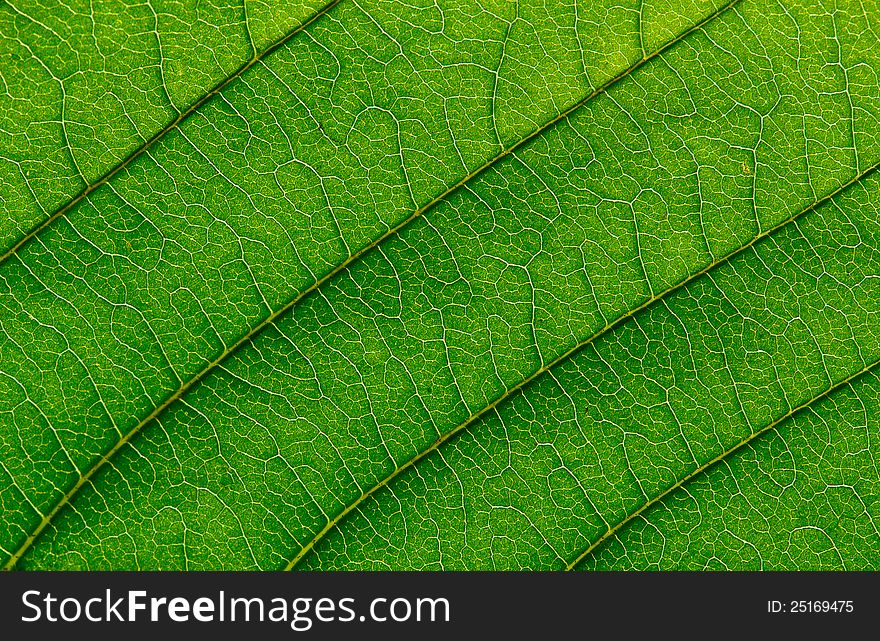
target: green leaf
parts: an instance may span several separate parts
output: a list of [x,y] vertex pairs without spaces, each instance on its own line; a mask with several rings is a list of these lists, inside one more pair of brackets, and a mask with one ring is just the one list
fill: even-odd
[[[858,3],[824,7],[809,3],[610,2],[561,9],[537,3],[368,4],[343,1],[332,7],[295,10],[257,41],[232,77],[189,86],[182,117],[162,117],[140,144],[113,126],[99,133],[112,157],[93,154],[91,176],[45,206],[45,223],[14,240],[0,267],[0,546],[8,568],[336,568],[875,567],[879,534],[873,367],[880,357],[880,182],[873,172],[880,160],[877,7]],[[44,43],[40,36],[0,24],[0,36],[31,50]],[[192,31],[187,50],[193,61],[219,45]],[[9,199],[13,229],[26,230],[24,200]],[[36,163],[53,179],[65,173],[39,149]],[[88,38],[72,18],[61,21],[76,38]],[[216,18],[216,38],[237,31]],[[0,157],[16,151],[3,140]],[[1,189],[14,194],[15,175]]]
[[238,6],[215,2],[175,3],[165,0],[143,3],[94,4],[80,1],[48,6],[28,0],[0,6],[0,54],[4,63],[0,78],[0,165],[4,179],[0,186],[4,214],[0,221],[0,251],[8,252],[45,224],[66,211],[159,137],[172,129],[219,90],[246,71],[304,24],[323,12],[317,0],[300,0],[272,5],[245,0]]

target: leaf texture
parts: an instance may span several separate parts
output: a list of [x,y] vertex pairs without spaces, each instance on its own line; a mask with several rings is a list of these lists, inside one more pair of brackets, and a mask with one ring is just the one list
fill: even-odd
[[7,252],[39,228],[105,180],[146,145],[176,125],[204,101],[320,12],[322,7],[308,0],[271,4],[242,0],[241,4],[159,2],[100,4],[81,2],[46,4],[14,0],[0,6],[0,50],[4,61],[0,99],[0,166],[4,175],[0,193],[4,214],[0,222],[0,251]]
[[874,567],[878,563],[876,429],[870,399],[877,385],[880,184],[873,171],[880,159],[877,6],[859,3],[594,3],[564,8],[527,4],[416,6],[344,2],[291,17],[278,40],[205,100],[191,94],[187,116],[140,147],[110,129],[103,133],[129,160],[95,160],[97,183],[18,242],[0,266],[0,437],[3,441],[0,545],[9,568],[337,568]]

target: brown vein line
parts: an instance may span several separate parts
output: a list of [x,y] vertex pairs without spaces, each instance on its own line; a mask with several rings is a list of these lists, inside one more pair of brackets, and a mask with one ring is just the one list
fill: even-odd
[[222,80],[189,107],[180,113],[174,120],[143,143],[91,185],[87,186],[68,202],[42,221],[33,227],[0,257],[0,266],[37,234],[68,212],[93,192],[123,170],[167,134],[181,125],[183,121],[201,108],[212,98],[254,66],[276,50],[283,46],[298,34],[337,5],[342,0],[331,0],[297,27],[259,54],[252,57],[232,74]]
[[659,503],[670,494],[696,477],[723,461],[784,422],[792,418],[859,378],[867,374],[880,363],[878,359],[830,387],[806,402],[792,409],[784,415],[740,441],[714,458],[698,467],[680,480],[644,504],[630,515],[623,519],[577,556],[565,567],[566,572],[572,570],[585,558],[609,539],[615,535],[624,527],[654,505]]
[[[435,206],[475,177],[520,147],[549,129],[594,98],[603,93],[639,68],[712,20],[736,5],[741,0],[732,0],[675,38],[608,81],[558,115],[491,159],[451,186],[407,218],[367,245],[353,254],[342,263],[255,326],[190,379],[128,432],[84,474],[41,521],[4,566],[3,570],[11,570],[22,556],[51,522],[58,513],[91,478],[106,463],[146,425],[156,418],[190,389],[197,384],[221,362],[234,353],[296,304],[387,238],[393,235]],[[341,0],[337,0],[325,7],[325,12]]]
[[516,385],[505,391],[501,396],[454,428],[440,436],[431,446],[407,461],[365,493],[333,519],[304,546],[300,551],[287,565],[285,569],[290,570],[331,530],[346,516],[374,493],[389,483],[398,475],[441,446],[451,438],[487,414],[504,401],[555,366],[571,357],[594,341],[657,302],[722,264],[728,262],[757,243],[828,201],[877,170],[880,166],[878,162],[814,203],[756,236],[746,244],[711,263],[678,283],[651,297],[625,314],[612,321],[586,339],[543,366]]

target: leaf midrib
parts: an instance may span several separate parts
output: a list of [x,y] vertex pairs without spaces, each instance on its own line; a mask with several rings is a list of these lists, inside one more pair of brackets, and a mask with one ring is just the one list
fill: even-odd
[[[546,363],[480,410],[474,413],[456,427],[440,436],[431,446],[408,460],[358,498],[335,517],[302,548],[286,567],[287,571],[293,570],[298,563],[314,549],[315,545],[363,502],[376,492],[390,483],[393,479],[495,409],[501,403],[556,366],[572,357],[599,338],[623,323],[663,300],[686,285],[746,251],[760,241],[770,236],[853,186],[880,168],[880,161],[802,210],[756,236],[746,244],[721,257],[669,288],[648,298],[636,307],[608,323],[602,328],[553,360]],[[879,359],[832,386],[820,395],[799,406],[710,461],[697,468],[690,475],[645,504],[637,511],[609,530],[600,541],[603,541],[615,533],[630,520],[692,478],[722,460],[748,443],[755,437],[766,432],[804,408],[868,371],[880,362]],[[598,546],[598,542],[583,552],[584,556]],[[583,557],[578,557],[572,564],[577,564]]]
[[565,571],[571,571],[592,553],[614,537],[631,522],[675,491],[729,458],[762,436],[807,410],[817,403],[869,373],[880,364],[880,359],[877,359],[798,406],[751,434],[710,460],[695,468],[675,483],[646,502],[640,507],[613,526],[566,565]]
[[[233,82],[262,60],[281,47],[343,0],[331,0],[308,17],[295,28],[267,47],[260,53],[255,53],[233,73],[222,79],[188,107],[178,113],[175,119],[131,151],[128,155],[93,182],[87,185],[78,193],[48,216],[36,224],[0,256],[0,266],[4,263],[37,234],[58,219],[62,217],[97,189],[109,181],[170,132],[180,127],[182,123]],[[250,37],[251,49],[256,51]],[[73,158],[71,149],[71,159],[76,162]]]
[[[632,65],[611,78],[560,113],[490,159],[453,184],[402,221],[357,251],[256,325],[189,379],[129,431],[95,463],[89,468],[40,521],[34,530],[11,556],[2,569],[11,570],[56,516],[107,462],[144,428],[201,381],[221,363],[231,356],[299,302],[377,246],[429,211],[476,177],[530,141],[536,138],[670,48],[738,4],[741,0],[730,0],[710,14]],[[687,282],[690,278],[645,302],[627,314],[608,324],[589,338],[542,367],[460,425],[445,434],[428,449],[411,459],[361,497],[338,516],[287,566],[288,570],[338,521],[400,472],[413,464],[552,366],[570,356],[590,342],[659,298]],[[30,238],[66,212],[75,204],[126,166],[127,160],[43,223],[0,258],[0,265]],[[238,76],[342,1],[333,0],[308,20],[242,69]],[[762,236],[756,236],[750,243],[697,272],[696,277],[751,245]],[[141,153],[173,127],[169,126],[140,149]],[[839,192],[841,188],[802,211],[801,215]],[[221,87],[198,103],[204,105]],[[869,172],[865,172],[844,186],[849,185]],[[173,124],[180,125],[181,117]],[[235,79],[231,77],[223,86]]]

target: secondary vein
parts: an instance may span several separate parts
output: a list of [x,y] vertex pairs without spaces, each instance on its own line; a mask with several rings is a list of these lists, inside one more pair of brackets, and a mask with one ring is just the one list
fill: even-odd
[[110,180],[170,132],[176,129],[190,116],[197,111],[216,95],[251,68],[287,42],[342,1],[340,0],[331,0],[294,29],[260,53],[253,56],[233,73],[219,82],[188,108],[178,114],[174,120],[147,140],[93,183],[87,186],[69,201],[33,227],[0,257],[0,266],[37,234],[70,211],[98,188]]
[[784,422],[794,417],[835,392],[870,372],[880,364],[880,358],[831,386],[819,394],[800,405],[790,410],[785,414],[767,425],[751,434],[710,460],[697,467],[677,482],[645,503],[631,514],[620,521],[567,564],[565,570],[569,571],[573,569],[583,560],[628,524],[665,498],[671,493],[747,446],[758,438],[774,429]]

